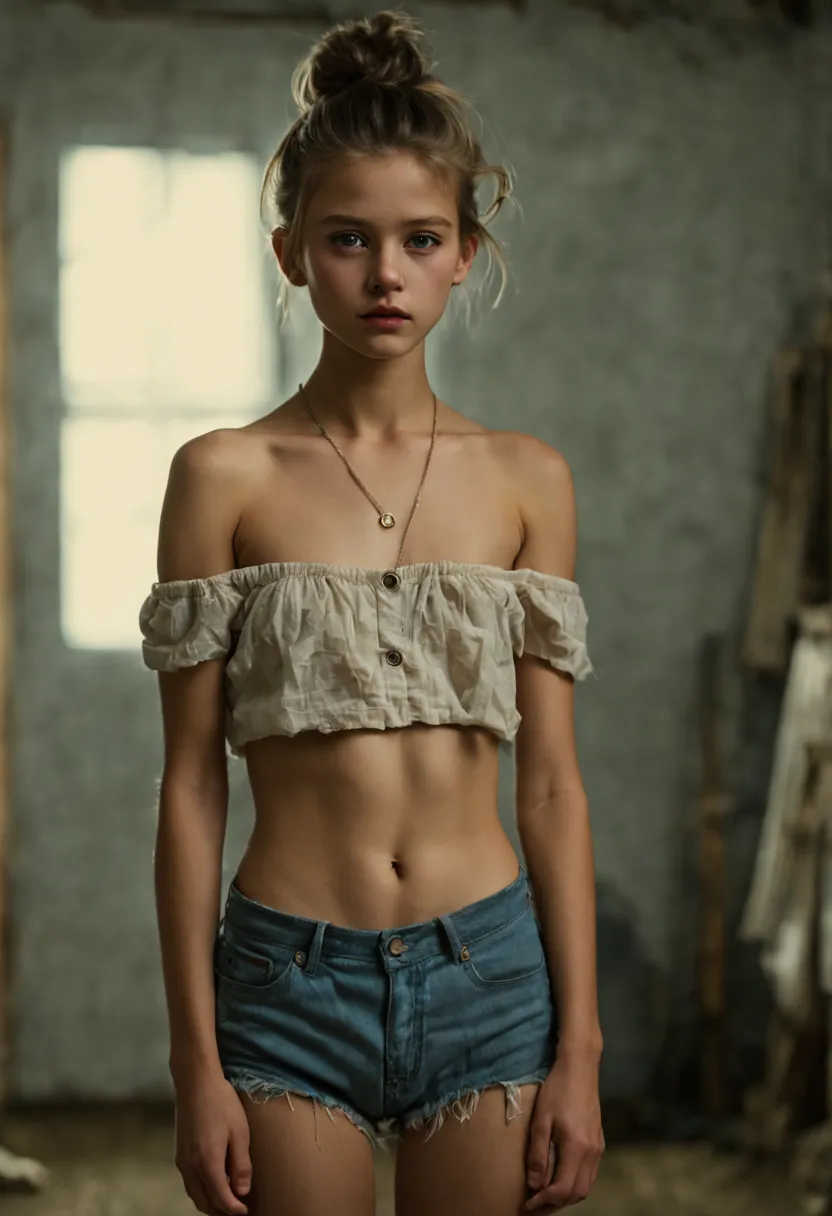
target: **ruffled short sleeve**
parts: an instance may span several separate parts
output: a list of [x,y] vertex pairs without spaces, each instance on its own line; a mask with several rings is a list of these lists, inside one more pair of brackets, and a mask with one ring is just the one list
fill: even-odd
[[516,592],[523,609],[523,635],[517,654],[529,653],[546,660],[554,667],[572,675],[575,680],[584,680],[593,670],[586,644],[588,617],[578,585],[570,580],[532,570],[513,571]]
[[197,579],[155,583],[139,610],[139,626],[143,637],[142,656],[146,666],[155,671],[173,671],[228,654],[231,648],[231,637],[244,597],[240,589],[220,577],[215,579]]

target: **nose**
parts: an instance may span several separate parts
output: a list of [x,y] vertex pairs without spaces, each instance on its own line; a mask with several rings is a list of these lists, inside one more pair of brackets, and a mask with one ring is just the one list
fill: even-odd
[[371,269],[368,286],[371,292],[399,290],[403,287],[403,278],[402,269],[397,255],[399,251],[389,248],[380,247]]

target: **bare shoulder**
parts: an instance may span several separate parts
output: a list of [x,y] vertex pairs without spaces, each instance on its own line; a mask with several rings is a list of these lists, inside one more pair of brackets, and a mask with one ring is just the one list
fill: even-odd
[[495,448],[513,488],[523,535],[523,543],[515,562],[516,568],[532,568],[572,579],[576,556],[577,530],[575,494],[571,468],[563,453],[538,437],[516,432],[494,432]]
[[206,493],[228,495],[230,507],[244,486],[246,475],[251,475],[253,456],[262,445],[255,442],[254,438],[241,429],[219,428],[191,438],[181,445],[174,454],[171,466],[171,479],[183,487],[200,485]]
[[219,429],[190,438],[178,448],[172,458],[161,512],[157,563],[160,581],[208,577],[231,569],[234,565],[233,538],[241,514],[245,479],[245,441],[234,430]]
[[191,437],[177,449],[173,460],[184,469],[200,469],[220,477],[224,476],[228,477],[242,467],[245,453],[250,445],[250,441],[242,428],[219,428]]
[[557,449],[538,437],[514,431],[493,431],[492,436],[493,450],[517,490],[519,507],[534,514],[572,498],[574,491],[571,469],[565,456]]
[[515,568],[531,568],[572,579],[575,560],[577,522],[573,479],[569,464],[563,453],[538,437],[517,431],[488,428],[453,411],[456,433],[470,435],[484,445],[484,454],[491,476],[501,483],[510,497],[513,512],[519,526],[520,546],[514,560]]
[[518,485],[524,486],[530,476],[548,481],[554,477],[572,483],[568,464],[562,453],[541,439],[521,432],[490,428],[443,404],[443,421],[445,431],[460,435],[468,435],[479,437],[484,441],[491,456],[503,467],[506,474],[517,480]]

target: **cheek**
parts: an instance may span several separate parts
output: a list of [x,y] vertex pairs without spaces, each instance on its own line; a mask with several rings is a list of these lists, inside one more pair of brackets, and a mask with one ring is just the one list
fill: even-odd
[[443,249],[435,254],[420,260],[420,278],[425,291],[433,295],[444,296],[450,289],[456,268],[457,259],[452,251],[447,253]]
[[320,257],[307,258],[306,267],[306,272],[310,285],[325,285],[329,283],[333,280],[333,268],[332,259],[324,258]]
[[324,257],[310,261],[308,268],[308,278],[310,291],[337,296],[354,291],[356,282],[360,279],[363,273],[358,260],[347,257]]

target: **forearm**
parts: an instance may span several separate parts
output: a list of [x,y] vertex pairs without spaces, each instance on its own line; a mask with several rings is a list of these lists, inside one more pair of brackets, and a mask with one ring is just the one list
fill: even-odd
[[518,830],[533,891],[558,1009],[559,1045],[600,1054],[603,1045],[597,1002],[595,879],[589,813],[584,791],[571,789],[531,809],[518,806]]
[[227,802],[222,793],[210,798],[185,788],[163,789],[160,798],[154,864],[157,915],[170,1031],[170,1068],[174,1083],[195,1069],[220,1068],[215,1032],[213,950],[220,913],[221,869]]

